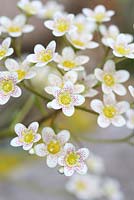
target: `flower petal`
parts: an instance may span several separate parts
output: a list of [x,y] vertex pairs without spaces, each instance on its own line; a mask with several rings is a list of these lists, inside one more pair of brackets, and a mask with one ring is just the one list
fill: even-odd
[[16,137],[12,139],[10,143],[11,146],[16,147],[22,146],[22,144],[23,143],[19,142],[19,137]]
[[35,154],[41,157],[45,157],[47,154],[46,145],[43,143],[39,144],[38,144],[34,146],[34,148]]
[[39,123],[37,122],[32,122],[28,127],[28,129],[33,131],[35,134],[37,132],[39,127]]
[[93,110],[98,113],[101,113],[104,106],[102,102],[103,101],[97,100],[99,99],[95,99],[93,100],[92,100],[90,105]]
[[63,130],[59,132],[57,136],[57,138],[60,142],[62,145],[66,143],[66,141],[67,143],[70,138],[70,132],[67,130]]
[[88,169],[85,163],[81,162],[80,164],[79,162],[79,166],[75,168],[76,172],[82,175],[86,174]]
[[64,172],[65,176],[72,176],[74,173],[74,169],[67,166],[64,167]]
[[81,158],[79,159],[86,160],[88,158],[89,154],[89,150],[86,148],[80,148],[77,152],[80,156]]
[[42,134],[42,138],[45,143],[48,143],[54,138],[55,134],[54,130],[53,129],[49,127],[45,127],[44,129],[43,127]]
[[115,116],[113,120],[112,118],[112,124],[117,127],[121,127],[125,125],[126,123],[126,122],[123,116],[119,115],[117,116]]
[[17,135],[20,136],[21,136],[22,132],[25,132],[23,131],[27,128],[23,125],[24,124],[18,123],[16,124],[14,129]]
[[97,120],[99,126],[103,128],[107,128],[110,124],[111,123],[110,120],[102,115],[100,115]]
[[53,168],[57,166],[57,162],[58,162],[57,156],[53,155],[49,155],[48,154],[47,159],[46,163],[47,161],[47,166],[51,168]]

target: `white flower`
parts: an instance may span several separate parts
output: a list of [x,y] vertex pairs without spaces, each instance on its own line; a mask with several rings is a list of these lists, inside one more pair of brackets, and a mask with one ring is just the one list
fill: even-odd
[[76,28],[77,33],[82,34],[88,34],[94,32],[96,28],[96,24],[94,22],[88,21],[88,20],[83,14],[79,14],[74,17],[74,22],[73,22],[77,29]]
[[46,155],[47,159],[46,161],[48,166],[48,167],[53,168],[57,166],[58,161],[58,157],[62,155],[63,151],[63,148],[66,142],[68,142],[70,135],[69,131],[65,130],[60,131],[58,134],[55,134],[54,130],[53,129],[49,127],[45,127],[42,131],[42,138],[44,143],[38,144],[34,147],[34,153],[39,156],[41,157],[45,157]]
[[121,200],[125,199],[123,197],[123,193],[121,192],[119,183],[115,180],[110,178],[106,179],[108,180],[105,180],[103,187],[103,195],[110,200]]
[[117,94],[122,96],[126,94],[127,90],[126,89],[121,83],[122,83],[126,82],[129,78],[129,72],[125,70],[120,70],[116,71],[115,66],[115,65],[114,61],[110,60],[108,60],[105,64],[103,70],[98,68],[95,69],[95,75],[97,79],[101,82],[102,82],[102,91],[107,94],[112,93],[110,92],[115,92]]
[[130,93],[133,98],[134,96],[134,87],[130,85],[128,87]]
[[21,15],[18,15],[13,19],[12,20],[9,18],[5,16],[2,16],[0,19],[0,24],[2,25],[1,30],[2,28],[2,32],[6,32],[7,33],[12,37],[20,37],[23,33],[27,33],[33,31],[34,27],[32,25],[26,24],[26,20],[27,20],[25,16],[26,15],[19,14]]
[[47,3],[46,1],[45,7],[44,5],[38,14],[39,17],[45,19],[50,19],[54,18],[55,14],[61,12],[61,14],[64,10],[64,6],[55,1],[48,1]]
[[86,74],[85,70],[82,74],[81,72],[81,76],[79,82],[85,86],[85,88],[82,94],[84,97],[93,97],[98,94],[98,91],[93,88],[98,82],[98,81],[95,76],[96,75],[92,74],[86,75]]
[[64,147],[64,155],[60,156],[58,160],[58,164],[63,167],[64,167],[64,172],[65,176],[71,176],[73,175],[75,171],[80,174],[83,175],[81,174],[86,174],[87,170],[87,165],[86,167],[85,160],[88,158],[89,154],[89,150],[86,148],[82,148],[76,151],[74,145],[70,143],[66,143]]
[[108,10],[108,12],[105,7],[102,5],[98,5],[93,9],[95,10],[92,10],[88,8],[84,8],[83,11],[84,14],[86,14],[84,15],[88,17],[88,20],[97,22],[98,23],[106,22],[111,20],[111,17],[116,13],[112,10]]
[[100,45],[96,42],[92,41],[93,37],[93,35],[91,34],[83,34],[85,33],[81,34],[78,34],[77,31],[72,31],[71,33],[66,35],[67,40],[72,44],[75,48],[84,50],[87,49],[93,49],[99,46]]
[[83,65],[87,63],[89,61],[89,57],[88,56],[80,55],[76,55],[73,49],[74,48],[69,47],[65,47],[62,51],[62,55],[57,54],[54,59],[55,62],[58,63],[58,67],[65,70],[66,71],[72,70],[76,70],[80,71],[85,69],[84,68]]
[[21,94],[21,89],[16,85],[18,81],[18,78],[17,73],[10,72],[6,71],[2,71],[1,73],[0,71],[0,105],[2,105],[6,104],[9,100],[11,96],[16,98],[20,96]]
[[8,38],[4,39],[2,43],[0,45],[0,60],[2,60],[4,58],[9,56],[13,54],[14,51],[13,48],[9,48],[11,44],[11,38]]
[[87,160],[87,164],[89,171],[95,173],[100,174],[104,172],[105,168],[103,160],[101,157],[91,154],[89,158]]
[[47,46],[46,48],[42,45],[41,44],[37,44],[34,48],[34,54],[30,54],[27,58],[27,61],[35,64],[36,67],[42,67],[46,65],[53,60],[55,55],[56,43],[55,41],[51,41]]
[[71,177],[69,181],[67,182],[66,187],[67,191],[73,194],[79,199],[85,199],[90,200],[100,198],[102,197],[101,184],[100,178],[98,176],[86,174],[87,175],[81,175],[75,174],[75,175]]
[[129,58],[134,59],[134,43],[130,43],[133,41],[133,36],[132,36],[128,34],[119,34],[116,38],[116,40],[112,39],[109,39],[108,41],[109,45],[113,50],[113,54],[117,57],[125,57]]
[[16,60],[12,59],[7,59],[5,62],[5,67],[11,72],[16,72],[18,75],[18,81],[21,81],[25,79],[29,79],[33,78],[36,74],[36,72],[31,68],[33,67],[30,67],[28,62],[25,60],[21,63],[18,63]]
[[105,128],[112,124],[117,127],[120,127],[125,125],[126,121],[124,117],[121,115],[124,113],[128,110],[130,106],[128,102],[127,101],[123,101],[117,102],[113,93],[106,95],[104,95],[103,102],[101,100],[95,99],[91,101],[91,107],[95,112],[99,113],[99,116],[97,121],[99,126],[103,128]]
[[28,127],[27,129],[23,124],[19,123],[15,125],[15,131],[18,136],[11,140],[10,144],[12,145],[10,146],[16,147],[23,146],[23,149],[26,150],[30,150],[32,148],[33,144],[37,142],[41,139],[41,135],[37,133],[39,125],[38,122],[32,122]]
[[20,9],[28,15],[35,15],[40,12],[41,8],[42,8],[42,4],[41,1],[37,0],[39,1],[33,0],[34,1],[26,0],[20,0],[17,4]]
[[76,106],[80,106],[81,105],[85,102],[85,98],[81,95],[78,93],[81,93],[81,86],[80,88],[76,87],[76,89],[72,83],[73,82],[67,81],[62,88],[58,87],[53,87],[52,95],[56,98],[51,101],[47,105],[48,108],[52,108],[57,110],[62,109],[63,113],[67,116],[71,116],[73,115],[75,111],[74,107]]
[[65,34],[70,32],[70,31],[74,30],[75,27],[73,25],[73,21],[74,15],[72,14],[66,14],[60,13],[56,13],[53,20],[48,20],[44,22],[44,25],[49,29],[53,31],[53,35],[59,37],[65,35]]
[[120,33],[119,28],[115,25],[111,25],[107,28],[105,25],[101,25],[99,28],[101,33],[103,37],[102,38],[102,42],[105,46],[109,46],[109,40],[114,39],[112,40],[116,40],[117,37]]
[[130,109],[126,112],[127,120],[126,126],[130,129],[134,129],[134,110],[132,109]]
[[78,91],[78,93],[82,93],[83,92],[85,88],[84,85],[80,84],[78,84],[76,83],[78,78],[78,74],[74,71],[70,71],[66,73],[65,73],[63,77],[62,75],[62,77],[52,73],[53,74],[48,75],[48,85],[49,86],[45,87],[45,91],[49,94],[53,94],[53,89],[54,85],[56,87],[62,88],[61,89],[63,88],[65,83],[68,81],[72,82],[72,84],[74,84],[75,91],[79,90]]

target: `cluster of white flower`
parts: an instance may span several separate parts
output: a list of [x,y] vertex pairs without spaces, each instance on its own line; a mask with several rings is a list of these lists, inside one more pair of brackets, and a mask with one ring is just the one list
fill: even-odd
[[[128,90],[125,84],[129,79],[130,75],[127,70],[116,70],[116,62],[125,59],[134,59],[134,49],[133,36],[125,33],[121,33],[116,25],[111,25],[108,27],[102,23],[110,21],[114,14],[114,10],[108,10],[102,5],[96,6],[94,10],[85,7],[80,14],[76,15],[65,12],[63,6],[51,0],[44,5],[40,1],[34,0],[20,0],[17,4],[22,14],[17,15],[13,20],[5,16],[0,17],[0,36],[4,39],[0,45],[0,59],[2,67],[0,73],[0,105],[4,105],[9,101],[10,97],[19,97],[21,94],[21,87],[23,87],[39,97],[42,98],[47,108],[57,110],[62,110],[63,114],[69,117],[73,115],[76,109],[86,110],[87,112],[98,115],[98,125],[103,128],[107,127],[111,124],[117,127],[126,126],[131,129],[134,129],[134,111],[128,101],[121,100],[117,101],[118,97],[126,96]],[[68,143],[70,136],[69,131],[64,130],[56,134],[53,129],[49,127],[43,128],[41,135],[37,133],[39,124],[34,122],[27,128],[21,123],[15,125],[15,131],[18,136],[11,141],[11,146],[23,146],[23,150],[29,150],[29,153],[38,155],[46,158],[47,165],[52,168],[60,165],[59,171],[63,173],[67,176],[71,176],[75,171],[80,174],[84,174],[88,171],[85,162],[89,153],[88,149],[84,148],[76,150],[72,143]],[[14,54],[21,57],[20,47],[23,34],[34,30],[34,26],[27,23],[29,18],[35,16],[43,19],[45,27],[51,30],[54,36],[64,38],[66,46],[61,49],[55,41],[50,41],[46,48],[41,44],[35,45],[33,54],[27,55],[23,60],[18,58],[16,59],[10,57]],[[101,183],[100,179],[93,175],[75,176],[69,183],[68,188],[80,198],[97,198],[104,194],[115,200],[120,200],[120,194],[118,191],[118,185],[109,179],[103,187],[103,191],[99,188]],[[102,64],[95,66],[94,72],[87,74],[85,65],[92,59],[88,56],[83,54],[81,50],[90,49],[98,48],[100,42],[106,52],[106,56],[103,60]],[[47,67],[51,68],[50,73],[42,79],[47,79],[47,83],[44,87],[44,94],[42,94],[34,88],[29,80],[38,75],[40,68],[40,75]],[[88,160],[89,170],[101,171],[103,167],[100,160],[98,165],[95,157],[94,161]],[[96,33],[100,34],[102,41],[94,41]],[[130,93],[134,98],[134,86],[128,86]],[[97,99],[91,99],[101,92],[103,100]],[[92,110],[86,107],[90,103]],[[35,144],[41,139],[42,143]],[[59,48],[59,52],[55,51]],[[85,102],[89,102],[87,105]],[[58,113],[58,111],[53,112]]]

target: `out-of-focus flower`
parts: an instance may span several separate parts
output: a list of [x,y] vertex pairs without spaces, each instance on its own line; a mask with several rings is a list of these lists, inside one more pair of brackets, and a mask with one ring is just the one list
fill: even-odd
[[59,37],[65,35],[65,34],[73,31],[75,27],[73,24],[74,15],[72,14],[68,14],[56,13],[53,20],[48,20],[44,22],[44,25],[49,29],[53,31],[53,33],[52,31],[53,35]]
[[58,134],[55,134],[54,130],[53,129],[49,127],[45,127],[42,131],[42,138],[44,143],[38,144],[33,149],[35,154],[41,157],[45,157],[46,155],[47,159],[46,161],[48,166],[48,167],[53,168],[57,166],[59,155],[60,157],[63,153],[63,148],[66,142],[68,142],[70,135],[69,131],[65,130],[60,131]]
[[117,40],[113,39],[109,39],[108,42],[109,46],[113,49],[113,54],[117,57],[126,57],[132,59],[134,59],[134,43],[130,43],[133,41],[133,36],[132,36],[128,34],[119,34],[116,39]]
[[14,51],[13,48],[10,48],[11,42],[11,38],[7,38],[3,40],[3,41],[0,45],[0,60],[2,60],[4,58],[9,56],[13,54]]
[[20,96],[21,94],[21,89],[16,85],[18,81],[18,78],[17,73],[10,72],[6,71],[2,71],[1,73],[0,71],[0,105],[2,105],[6,104],[9,100],[11,96],[16,98]]
[[72,44],[75,48],[84,50],[87,49],[93,49],[99,46],[100,45],[96,42],[92,41],[93,37],[93,35],[91,34],[79,34],[75,31],[73,31],[69,34],[67,34],[67,37],[66,35],[68,41]]
[[117,102],[113,93],[106,95],[104,95],[103,102],[101,100],[95,99],[91,101],[91,107],[95,112],[99,113],[99,116],[97,121],[99,126],[103,128],[105,128],[112,124],[117,127],[120,127],[125,125],[126,121],[122,114],[127,112],[127,111],[130,107],[129,103],[127,101],[123,101]]
[[134,96],[134,87],[130,85],[128,87],[130,93],[133,98]]
[[90,8],[85,8],[83,9],[83,13],[84,13],[87,18],[88,16],[88,20],[97,22],[98,23],[106,22],[111,20],[111,17],[116,13],[112,10],[108,10],[108,12],[105,7],[102,5],[98,5],[93,9],[95,10],[88,9]]
[[96,27],[96,24],[94,22],[88,21],[86,17],[82,14],[79,14],[74,17],[74,22],[73,22],[76,27],[76,30],[78,34],[89,34],[95,31]]
[[101,25],[99,28],[102,35],[102,42],[105,46],[109,46],[109,39],[117,40],[116,39],[117,37],[120,33],[119,28],[115,25],[111,25],[107,28],[105,25]]
[[100,174],[104,172],[105,168],[103,160],[101,157],[91,154],[89,158],[87,160],[87,164],[89,171],[93,173]]
[[84,69],[83,65],[87,63],[89,61],[89,57],[88,56],[80,55],[76,55],[73,49],[74,48],[69,47],[65,47],[62,51],[62,55],[57,54],[54,59],[55,62],[58,63],[58,67],[65,70],[65,71],[74,70],[79,71],[84,70]]
[[6,32],[7,33],[12,37],[20,37],[23,33],[27,33],[33,31],[34,27],[32,25],[26,24],[26,20],[27,20],[25,15],[19,14],[21,15],[18,15],[13,19],[12,20],[9,18],[5,16],[0,17],[0,21],[1,27],[2,32]]
[[127,90],[126,89],[121,83],[122,83],[126,82],[129,78],[129,72],[125,70],[120,70],[116,71],[115,66],[115,65],[114,61],[110,60],[108,60],[105,64],[103,70],[98,68],[95,69],[95,75],[97,79],[101,82],[102,82],[102,91],[107,94],[112,93],[110,92],[115,92],[117,94],[122,96],[126,94]]
[[21,81],[25,79],[29,79],[33,78],[36,74],[36,72],[32,69],[34,68],[30,67],[28,62],[26,61],[28,60],[24,60],[22,63],[18,63],[16,60],[12,59],[11,60],[10,58],[6,60],[5,63],[5,67],[11,72],[16,72],[18,75],[18,81]]
[[93,88],[98,82],[98,81],[95,76],[96,75],[92,74],[86,75],[86,74],[85,70],[80,76],[81,76],[79,82],[85,86],[85,88],[82,94],[84,97],[93,97],[98,94],[98,91]]
[[115,180],[110,178],[106,179],[108,180],[105,180],[103,187],[103,195],[110,200],[121,200],[125,199],[123,197],[123,193],[121,192],[119,183]]
[[130,129],[134,129],[134,110],[132,109],[131,109],[127,111],[126,115],[127,117],[127,121],[126,126]]
[[65,73],[63,77],[62,75],[62,77],[55,74],[53,74],[53,73],[48,76],[48,85],[49,86],[45,87],[45,91],[50,94],[53,94],[53,87],[56,87],[63,88],[65,83],[69,81],[73,83],[71,84],[74,84],[75,91],[79,90],[78,91],[79,93],[81,89],[81,92],[83,92],[85,88],[83,84],[80,84],[76,83],[76,82],[78,78],[78,74],[74,71],[70,71],[66,73]]
[[50,1],[46,2],[46,3],[42,8],[38,14],[39,17],[45,19],[50,19],[54,18],[55,14],[60,12],[61,14],[64,10],[64,6],[55,1]]
[[79,199],[89,199],[87,200],[92,199],[90,200],[100,198],[102,197],[101,182],[99,177],[98,176],[86,174],[87,175],[81,175],[75,174],[77,175],[72,176],[66,185],[66,187],[67,191],[73,194]]
[[64,167],[63,173],[64,171],[65,176],[71,176],[73,175],[75,171],[80,174],[86,174],[87,170],[87,166],[86,166],[85,162],[89,155],[89,150],[86,148],[82,148],[76,151],[74,145],[70,143],[66,143],[64,147],[64,155],[60,156],[58,160],[58,164],[63,167]]
[[46,48],[42,45],[41,44],[37,44],[34,48],[34,54],[31,54],[27,56],[27,61],[31,63],[34,63],[36,67],[42,67],[46,65],[53,60],[56,54],[55,51],[56,47],[56,43],[55,41],[51,41],[47,46]]
[[20,9],[29,16],[29,15],[32,16],[30,15],[35,15],[40,12],[41,8],[42,8],[42,4],[41,1],[37,0],[39,1],[33,0],[34,1],[26,0],[20,0],[17,4]]
[[10,146],[16,147],[23,146],[23,149],[26,150],[30,150],[32,148],[33,144],[37,142],[41,139],[41,135],[37,133],[39,125],[38,122],[32,122],[28,127],[27,129],[23,124],[19,123],[15,125],[15,131],[18,136],[11,140],[10,144],[12,145]]
[[74,87],[73,83],[69,81],[67,81],[62,88],[53,86],[52,95],[56,98],[47,104],[48,109],[49,108],[52,108],[57,110],[62,109],[62,112],[67,116],[71,116],[73,115],[75,111],[74,107],[76,106],[80,106],[81,105],[85,102],[85,98],[82,95],[78,94],[82,92],[81,87]]

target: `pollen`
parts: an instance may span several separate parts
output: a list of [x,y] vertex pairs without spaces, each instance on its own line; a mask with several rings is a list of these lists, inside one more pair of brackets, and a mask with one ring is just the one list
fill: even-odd
[[116,46],[116,48],[117,52],[123,55],[125,55],[129,53],[130,51],[127,47],[126,49],[123,45],[120,45]]
[[21,80],[25,77],[26,73],[24,70],[18,70],[16,71],[18,75],[18,80]]
[[103,78],[105,84],[110,87],[114,85],[115,84],[115,80],[113,76],[110,74],[105,74]]
[[64,32],[68,31],[69,27],[69,25],[68,21],[67,21],[63,19],[62,20],[58,20],[56,26],[57,30],[60,32]]
[[76,187],[78,191],[82,191],[86,189],[87,187],[85,183],[81,181],[77,181],[76,186]]
[[13,25],[9,27],[8,30],[10,32],[20,32],[21,30],[21,28],[19,26]]
[[102,22],[105,16],[105,14],[103,13],[97,13],[97,15],[96,13],[94,17],[97,22]]
[[61,147],[59,142],[57,141],[52,141],[47,145],[47,149],[49,153],[54,154],[58,154],[56,153],[60,152]]
[[71,69],[75,67],[76,63],[75,65],[75,62],[69,60],[65,60],[63,63],[63,67],[64,66]]
[[50,50],[46,50],[48,51],[45,50],[41,52],[40,51],[39,58],[38,59],[42,62],[49,62],[52,58],[52,51]]
[[74,152],[72,152],[68,154],[66,158],[66,162],[68,166],[74,166],[78,163],[79,157],[79,155]]
[[115,107],[113,106],[105,106],[103,109],[103,111],[104,115],[108,118],[113,118],[116,114],[117,113]]
[[75,39],[77,40],[72,40],[72,43],[77,46],[81,46],[81,47],[85,45],[84,42],[83,42],[80,40]]
[[27,131],[23,133],[22,132],[23,137],[23,141],[27,144],[29,144],[33,142],[35,137],[32,130],[29,130]]
[[30,4],[26,4],[24,7],[24,9],[27,13],[31,14],[34,14],[36,11],[35,7],[33,6],[29,3]]
[[11,80],[3,80],[2,82],[2,86],[1,87],[4,92],[7,93],[11,92],[13,89],[13,81]]
[[6,54],[6,50],[4,49],[0,49],[0,57],[2,57]]
[[71,96],[69,92],[63,92],[62,94],[61,92],[58,98],[60,104],[65,105],[66,105],[66,106],[70,104],[72,100]]

